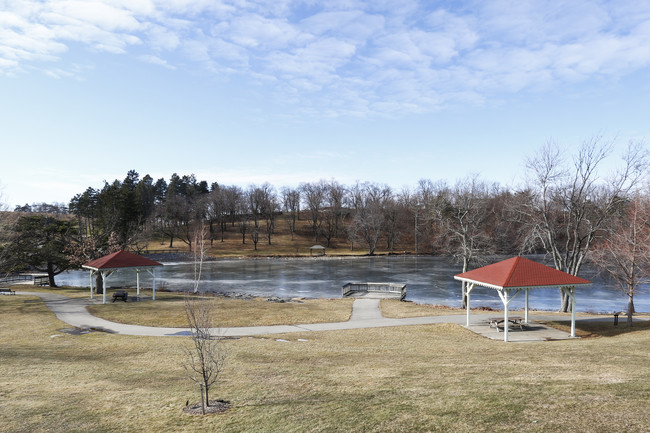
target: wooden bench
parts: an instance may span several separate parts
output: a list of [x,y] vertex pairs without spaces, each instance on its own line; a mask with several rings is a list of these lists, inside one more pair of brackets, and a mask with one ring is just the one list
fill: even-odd
[[117,299],[121,299],[125,302],[127,302],[128,294],[128,292],[121,290],[117,290],[113,295],[112,303],[113,301],[114,303]]
[[0,288],[0,294],[5,294],[14,295],[16,294],[15,291],[12,290],[7,288]]

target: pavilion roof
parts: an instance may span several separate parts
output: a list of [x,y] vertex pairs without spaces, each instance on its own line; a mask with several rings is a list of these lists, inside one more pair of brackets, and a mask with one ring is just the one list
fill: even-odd
[[498,289],[532,288],[537,287],[589,285],[591,282],[522,257],[515,257],[453,276],[455,279],[467,281],[483,286]]
[[148,267],[163,266],[162,264],[153,260],[131,253],[124,251],[119,251],[97,259],[95,259],[81,266],[85,268],[97,270],[102,270],[128,268],[143,268]]

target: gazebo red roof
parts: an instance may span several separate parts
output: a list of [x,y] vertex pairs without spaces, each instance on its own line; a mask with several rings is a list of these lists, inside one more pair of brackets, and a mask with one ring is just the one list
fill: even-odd
[[96,259],[82,265],[85,268],[89,268],[98,270],[102,270],[126,268],[141,268],[148,267],[163,266],[162,264],[144,257],[124,251],[119,251],[97,259]]
[[571,286],[591,284],[591,282],[522,257],[514,257],[496,263],[456,275],[454,279],[471,281],[477,284],[495,288],[523,288],[557,286]]

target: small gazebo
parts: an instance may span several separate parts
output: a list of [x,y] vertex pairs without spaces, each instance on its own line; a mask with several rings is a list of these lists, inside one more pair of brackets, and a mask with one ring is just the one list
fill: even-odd
[[326,253],[326,249],[324,246],[320,245],[313,245],[310,249],[310,255],[313,256],[324,256]]
[[591,285],[590,281],[566,273],[522,257],[515,257],[457,275],[453,278],[467,283],[467,326],[470,326],[470,293],[478,285],[496,290],[504,305],[504,341],[508,342],[509,302],[522,291],[525,291],[525,311],[524,322],[528,323],[529,290],[543,288],[558,287],[571,298],[571,336],[575,338],[575,288]]
[[155,271],[156,267],[163,266],[162,264],[144,257],[124,251],[118,251],[118,252],[93,260],[83,265],[82,268],[90,270],[90,295],[92,300],[94,291],[94,277],[98,272],[101,276],[103,281],[103,297],[102,302],[106,304],[106,281],[111,274],[118,270],[133,269],[136,271],[136,275],[137,295],[140,296],[140,271],[144,270],[152,275],[153,279],[152,285],[153,299],[155,301],[156,283],[156,278]]

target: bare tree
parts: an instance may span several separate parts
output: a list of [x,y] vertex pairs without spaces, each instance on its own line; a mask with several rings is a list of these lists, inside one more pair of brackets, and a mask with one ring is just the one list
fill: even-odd
[[275,220],[279,207],[276,193],[274,188],[267,182],[261,186],[262,194],[262,204],[261,213],[265,220],[265,228],[268,245],[272,245],[272,236],[275,231]]
[[325,201],[325,197],[327,189],[324,180],[317,183],[306,183],[301,185],[301,194],[305,201],[309,214],[312,225],[312,229],[314,236],[314,241],[317,242],[319,237],[322,233],[322,213]]
[[284,187],[281,192],[282,196],[282,203],[284,211],[288,213],[289,217],[285,220],[288,222],[289,228],[291,235],[291,239],[294,240],[294,235],[296,228],[296,222],[299,218],[300,208],[300,190]]
[[370,184],[366,183],[362,184],[357,184],[351,190],[350,194],[354,212],[352,219],[351,228],[349,234],[351,242],[356,239],[362,242],[367,246],[369,255],[374,255],[378,242],[384,229],[385,219],[385,210],[392,193],[388,186],[381,187],[375,184]]
[[244,193],[240,187],[236,186],[228,186],[223,189],[225,211],[229,218],[231,223],[231,227],[234,227],[239,215],[243,208],[242,201],[244,201]]
[[[529,223],[528,236],[524,245],[530,250],[539,245],[552,257],[555,268],[577,276],[596,239],[603,233],[614,214],[625,200],[630,190],[635,187],[648,170],[647,150],[639,144],[630,143],[624,156],[622,168],[608,178],[601,178],[597,170],[611,151],[613,144],[597,136],[582,143],[571,167],[567,167],[557,144],[550,141],[532,158],[527,161],[527,167],[532,177],[530,200],[525,209]],[[567,312],[570,307],[570,298],[562,291],[560,311]]]
[[632,316],[635,312],[634,303],[634,297],[638,290],[640,284],[650,282],[650,204],[647,197],[643,199],[637,195],[632,201],[627,204],[626,208],[605,236],[605,241],[594,249],[591,258],[594,264],[616,283],[616,287],[628,297],[627,314],[627,325],[632,326]]
[[246,193],[247,206],[253,221],[253,225],[250,227],[249,234],[254,246],[254,250],[257,251],[257,245],[259,241],[260,228],[259,221],[261,217],[264,204],[264,192],[262,188],[253,185],[249,187],[248,191]]
[[221,242],[224,242],[224,237],[226,226],[226,210],[224,193],[222,188],[218,184],[214,185],[206,200],[205,210],[206,214],[206,218],[209,224],[210,242],[212,246],[215,235],[215,224],[219,227]]
[[[486,183],[479,181],[478,176],[474,175],[459,181],[451,191],[438,196],[437,205],[432,209],[438,230],[438,237],[441,247],[446,253],[450,254],[458,261],[462,263],[462,271],[467,272],[471,266],[481,263],[481,258],[492,252],[493,246],[487,228],[487,224],[491,211],[489,204],[489,187]],[[467,288],[464,282],[461,287],[462,299],[462,308],[466,308],[467,302]]]
[[211,405],[209,394],[211,388],[216,382],[224,367],[227,356],[226,348],[223,343],[223,339],[212,335],[212,330],[215,326],[216,307],[213,299],[206,296],[198,296],[202,268],[205,252],[205,243],[206,229],[202,225],[195,233],[194,251],[195,261],[193,294],[185,293],[184,304],[186,316],[190,330],[192,344],[184,349],[186,357],[183,366],[190,380],[199,385],[201,396],[201,405],[203,414],[207,413],[205,408]]

